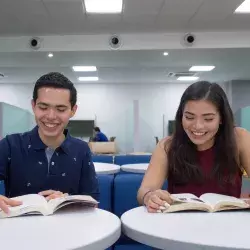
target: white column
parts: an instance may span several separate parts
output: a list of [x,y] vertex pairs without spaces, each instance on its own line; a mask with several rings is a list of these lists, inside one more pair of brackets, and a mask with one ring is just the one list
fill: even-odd
[[140,151],[140,136],[139,119],[139,100],[134,100],[133,103],[133,121],[134,119],[133,128],[133,133],[134,143],[133,147],[135,153],[136,152]]

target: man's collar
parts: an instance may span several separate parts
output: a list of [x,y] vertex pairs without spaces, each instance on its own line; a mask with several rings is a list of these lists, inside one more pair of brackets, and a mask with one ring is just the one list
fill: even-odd
[[[35,149],[35,150],[39,150],[46,149],[48,146],[44,144],[39,135],[38,130],[38,126],[37,126],[34,128],[29,132],[31,140],[31,147]],[[70,150],[70,146],[72,137],[70,135],[67,129],[64,130],[65,139],[61,145],[58,147],[61,148],[65,153],[69,154]]]

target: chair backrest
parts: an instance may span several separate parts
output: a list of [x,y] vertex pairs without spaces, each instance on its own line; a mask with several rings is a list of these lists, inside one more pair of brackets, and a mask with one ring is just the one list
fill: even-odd
[[108,163],[113,164],[113,160],[114,162],[113,158],[115,158],[111,155],[92,155],[92,159],[94,163],[95,162]]
[[128,164],[143,163],[149,163],[151,158],[151,155],[117,155],[119,156],[115,156],[114,161],[114,163],[121,166],[122,165]]

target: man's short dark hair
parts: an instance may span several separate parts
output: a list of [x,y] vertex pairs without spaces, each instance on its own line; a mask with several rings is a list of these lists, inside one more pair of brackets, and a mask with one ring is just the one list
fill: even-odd
[[98,127],[94,127],[94,130],[97,132],[101,132],[100,128]]
[[33,99],[35,103],[38,97],[38,91],[40,88],[47,87],[55,88],[66,89],[70,91],[70,97],[71,109],[76,104],[77,98],[77,93],[76,88],[75,88],[73,83],[66,77],[62,74],[58,72],[51,72],[42,76],[36,81],[35,86],[33,92]]

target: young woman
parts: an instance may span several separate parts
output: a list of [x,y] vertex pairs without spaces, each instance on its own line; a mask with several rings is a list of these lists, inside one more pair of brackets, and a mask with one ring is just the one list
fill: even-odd
[[[151,161],[140,188],[138,192],[138,201],[141,205],[145,205],[149,212],[155,212],[166,203],[171,203],[170,193],[191,193],[197,196],[210,192],[240,197],[242,180],[242,170],[244,169],[250,177],[250,133],[244,129],[235,127],[234,122],[233,114],[225,93],[218,84],[206,82],[198,82],[189,86],[184,93],[182,97],[176,114],[175,123],[175,131],[173,135],[162,140],[158,144],[152,156]],[[168,181],[168,191],[162,190],[161,189],[166,178]]]

